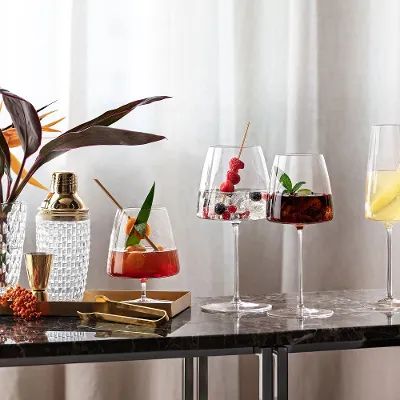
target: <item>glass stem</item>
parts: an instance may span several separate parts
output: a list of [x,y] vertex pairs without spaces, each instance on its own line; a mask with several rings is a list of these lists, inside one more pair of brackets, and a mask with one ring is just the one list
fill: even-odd
[[141,284],[141,300],[142,302],[146,302],[147,298],[147,279],[142,279],[140,280]]
[[234,236],[234,293],[232,302],[236,304],[240,303],[239,286],[239,226],[240,222],[236,222],[232,224]]
[[393,300],[392,278],[392,231],[393,225],[391,224],[386,224],[387,236],[387,299],[389,300]]
[[297,225],[299,226],[296,226],[298,237],[298,301],[297,308],[301,313],[304,309],[303,286],[303,244],[302,246],[303,238],[303,226],[301,225]]

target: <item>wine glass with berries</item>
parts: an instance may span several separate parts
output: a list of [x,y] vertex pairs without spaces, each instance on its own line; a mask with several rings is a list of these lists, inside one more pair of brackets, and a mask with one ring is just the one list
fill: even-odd
[[271,177],[271,187],[267,210],[267,221],[283,224],[291,224],[297,229],[298,237],[298,279],[299,293],[296,307],[270,310],[267,315],[275,317],[303,319],[304,318],[326,318],[332,315],[333,311],[324,309],[308,308],[304,307],[303,292],[303,268],[302,257],[303,251],[302,246],[303,230],[305,226],[332,221],[333,217],[333,204],[329,177],[324,158],[322,154],[286,154],[275,156]]
[[197,214],[199,218],[213,221],[228,222],[232,224],[234,237],[234,295],[232,301],[208,304],[202,307],[203,311],[214,313],[260,312],[270,310],[272,305],[255,302],[244,301],[240,299],[239,290],[239,259],[238,255],[239,235],[239,223],[265,219],[266,209],[266,204],[268,193],[269,177],[263,152],[260,146],[244,146],[248,125],[241,146],[209,146],[203,170],[198,197]]

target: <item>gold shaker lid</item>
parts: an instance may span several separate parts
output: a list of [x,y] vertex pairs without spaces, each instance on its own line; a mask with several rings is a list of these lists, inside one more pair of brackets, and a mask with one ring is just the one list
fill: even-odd
[[54,214],[66,216],[75,216],[81,214],[88,214],[88,209],[83,201],[77,193],[77,175],[73,172],[54,172],[52,175],[52,179],[50,187],[51,192],[47,196],[41,205],[40,209],[42,213]]

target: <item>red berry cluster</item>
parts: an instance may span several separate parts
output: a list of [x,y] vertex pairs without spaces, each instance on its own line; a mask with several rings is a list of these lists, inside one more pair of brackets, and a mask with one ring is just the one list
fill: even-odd
[[239,170],[244,168],[244,163],[239,158],[233,157],[229,162],[229,171],[227,172],[226,179],[220,186],[220,191],[223,192],[227,193],[234,192],[235,188],[233,186],[239,183],[241,178],[238,172]]
[[28,321],[35,319],[37,319],[41,316],[41,312],[37,312],[37,304],[36,299],[32,292],[17,285],[15,288],[11,287],[7,289],[6,293],[0,297],[0,303],[3,307],[7,307],[9,301],[11,302],[10,307],[14,312],[14,316],[18,316]]

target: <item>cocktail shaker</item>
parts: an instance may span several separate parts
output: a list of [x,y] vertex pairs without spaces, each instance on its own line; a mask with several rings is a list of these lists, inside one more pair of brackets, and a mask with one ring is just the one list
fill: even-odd
[[43,201],[36,218],[36,239],[37,251],[53,254],[53,265],[50,275],[48,289],[49,300],[56,301],[80,301],[83,296],[86,284],[89,263],[90,241],[90,227],[89,210],[77,192],[77,175],[72,172],[54,172],[52,176],[51,191]]

